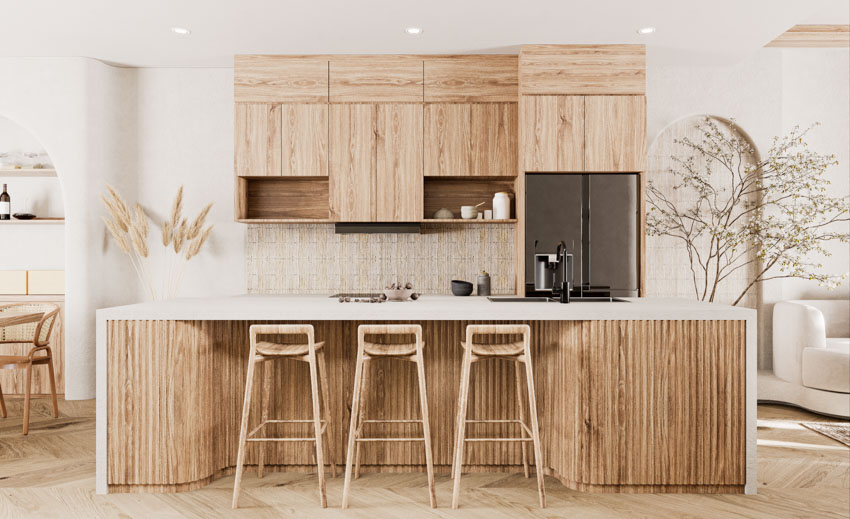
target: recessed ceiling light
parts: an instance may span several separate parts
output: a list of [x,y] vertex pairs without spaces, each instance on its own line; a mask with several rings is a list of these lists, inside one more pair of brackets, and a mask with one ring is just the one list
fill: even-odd
[[176,34],[181,35],[190,35],[192,31],[188,29],[183,27],[176,27],[176,26],[171,28],[171,31]]
[[651,34],[657,31],[655,27],[647,26],[649,27],[643,27],[638,29],[637,32],[638,34],[645,35]]
[[418,35],[422,34],[423,30],[422,28],[418,27],[407,27],[405,30],[406,33],[410,35]]

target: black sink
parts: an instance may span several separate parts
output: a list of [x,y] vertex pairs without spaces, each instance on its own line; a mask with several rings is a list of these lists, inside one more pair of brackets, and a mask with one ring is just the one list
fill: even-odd
[[[488,300],[492,302],[559,302],[558,298],[539,297],[534,296],[532,297],[488,297]],[[570,299],[570,303],[591,302],[630,302],[627,300],[614,297],[574,297]]]

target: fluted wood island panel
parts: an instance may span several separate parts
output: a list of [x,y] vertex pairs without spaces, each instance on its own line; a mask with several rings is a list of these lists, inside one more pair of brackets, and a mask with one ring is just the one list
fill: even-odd
[[[594,320],[486,321],[490,323],[526,322],[532,326],[534,369],[545,470],[573,489],[597,492],[744,492],[747,475],[746,378],[747,320]],[[240,414],[247,367],[249,321],[193,320],[105,320],[106,352],[106,481],[110,492],[164,492],[196,489],[231,471],[236,461]],[[485,321],[392,321],[421,323],[424,332],[426,374],[436,470],[449,471],[462,353],[460,344],[466,325]],[[343,461],[353,382],[357,326],[368,321],[314,320],[317,340],[327,341],[331,419],[337,423],[330,444],[338,464]],[[418,418],[415,371],[404,363],[385,369],[392,360],[374,360],[368,418]],[[470,396],[470,418],[517,418],[513,366],[502,360],[477,363]],[[271,417],[310,418],[308,371],[301,363],[272,363]],[[362,471],[424,471],[424,453],[419,444],[370,442],[364,446]],[[469,470],[521,471],[520,445],[513,443],[471,443],[467,449]],[[278,442],[265,446],[267,469],[315,471],[309,443]],[[506,435],[508,424],[472,427],[468,436]],[[402,424],[375,428],[375,435],[410,436]],[[256,464],[258,444],[249,445],[246,464]],[[259,399],[255,397],[252,417],[259,417]],[[311,434],[305,425],[300,434]]]

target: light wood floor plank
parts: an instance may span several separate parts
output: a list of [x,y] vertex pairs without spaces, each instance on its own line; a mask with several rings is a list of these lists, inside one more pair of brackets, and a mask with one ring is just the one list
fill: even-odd
[[569,490],[552,477],[546,478],[548,508],[542,511],[537,505],[536,480],[519,474],[472,472],[462,476],[463,506],[458,512],[450,509],[452,486],[447,473],[436,475],[438,510],[429,508],[425,473],[366,473],[352,483],[350,510],[340,511],[343,477],[327,479],[329,509],[320,509],[314,474],[269,471],[261,481],[252,467],[245,473],[239,511],[230,509],[233,476],[223,477],[202,490],[176,494],[112,494],[103,496],[94,494],[94,401],[76,402],[60,401],[60,419],[51,419],[49,398],[34,400],[33,422],[29,437],[20,435],[21,399],[9,399],[9,418],[0,420],[0,518],[211,518],[351,518],[362,519],[405,518],[454,518],[489,519],[566,517],[599,518],[766,518],[789,517],[847,518],[850,513],[850,448],[798,425],[800,421],[833,421],[806,412],[781,406],[759,406],[759,492],[757,496],[672,494],[591,494]]

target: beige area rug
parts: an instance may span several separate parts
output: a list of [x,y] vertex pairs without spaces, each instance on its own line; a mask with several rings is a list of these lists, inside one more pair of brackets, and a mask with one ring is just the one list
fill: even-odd
[[850,423],[836,423],[814,422],[800,422],[801,425],[807,428],[837,441],[845,445],[850,446]]

